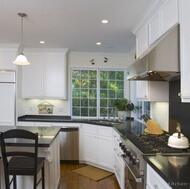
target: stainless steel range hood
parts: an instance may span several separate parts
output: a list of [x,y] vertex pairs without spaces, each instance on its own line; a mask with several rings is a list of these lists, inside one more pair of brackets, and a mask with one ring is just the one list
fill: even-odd
[[145,55],[141,58],[136,59],[135,62],[130,65],[127,69],[127,79],[130,80],[143,80],[162,81],[166,81],[177,80],[180,78],[179,53],[179,25],[178,25],[173,28],[173,30],[168,33],[154,48],[147,50],[150,52],[146,52],[146,55]]

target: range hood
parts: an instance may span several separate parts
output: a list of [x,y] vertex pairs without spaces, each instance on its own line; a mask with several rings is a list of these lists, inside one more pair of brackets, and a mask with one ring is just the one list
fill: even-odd
[[127,69],[127,79],[130,80],[143,80],[162,81],[166,81],[177,80],[180,78],[179,49],[179,25],[177,25],[163,38],[161,40],[156,46],[151,49],[148,49],[148,53],[147,51],[144,56],[141,58],[136,59]]

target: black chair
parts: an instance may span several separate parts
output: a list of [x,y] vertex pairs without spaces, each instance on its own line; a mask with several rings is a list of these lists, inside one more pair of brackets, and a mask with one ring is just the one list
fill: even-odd
[[[0,133],[1,149],[4,168],[5,183],[6,189],[10,189],[10,186],[13,182],[14,189],[18,188],[17,187],[16,176],[19,175],[25,176],[26,175],[31,175],[34,177],[33,182],[33,188],[36,189],[38,184],[42,181],[42,189],[45,189],[44,168],[44,162],[45,158],[41,157],[38,157],[38,135],[28,131],[20,129],[13,129],[2,133]],[[24,151],[19,150],[19,142],[21,143],[25,143],[29,144],[29,147]],[[37,182],[37,175],[40,170],[41,170],[41,177]],[[11,180],[9,177],[12,176]],[[15,143],[15,145],[12,144]]]

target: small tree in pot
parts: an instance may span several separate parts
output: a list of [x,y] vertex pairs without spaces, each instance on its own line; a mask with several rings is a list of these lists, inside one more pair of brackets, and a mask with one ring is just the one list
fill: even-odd
[[121,99],[115,99],[114,104],[113,104],[116,109],[117,109],[118,113],[119,120],[120,119],[126,119],[127,115],[127,111],[131,112],[131,111],[135,112],[135,111],[140,109],[140,107],[132,105],[134,104],[128,101],[130,100],[123,98]]
[[117,110],[119,119],[126,119],[127,115],[128,108],[127,110],[127,108],[128,100],[124,98],[122,99],[115,99],[113,106],[114,104],[114,106]]

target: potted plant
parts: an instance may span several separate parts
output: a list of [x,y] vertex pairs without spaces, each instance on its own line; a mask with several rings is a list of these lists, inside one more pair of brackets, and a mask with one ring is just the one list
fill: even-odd
[[127,115],[127,111],[131,112],[131,111],[135,112],[135,111],[140,109],[140,107],[136,106],[127,99],[125,98],[121,98],[123,99],[115,99],[113,106],[114,104],[114,106],[117,110],[119,119],[126,119]]
[[121,98],[123,99],[115,99],[113,106],[114,104],[114,106],[117,110],[119,119],[126,119],[127,115],[127,111],[128,111],[127,107],[128,101],[126,98]]

